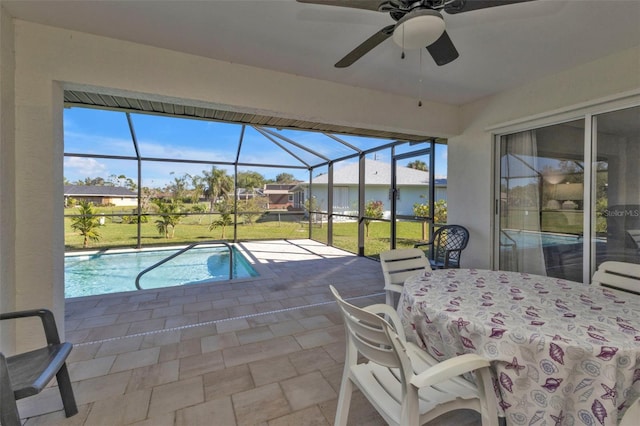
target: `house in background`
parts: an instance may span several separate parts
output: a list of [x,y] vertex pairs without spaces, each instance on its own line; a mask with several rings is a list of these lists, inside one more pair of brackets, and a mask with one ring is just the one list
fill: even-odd
[[[413,215],[413,206],[417,203],[423,204],[428,201],[429,185],[429,172],[406,167],[398,166],[396,179],[397,193],[397,213],[404,215]],[[335,169],[333,180],[333,212],[337,214],[353,215],[357,210],[358,198],[359,163],[354,162]],[[371,201],[383,201],[384,218],[390,218],[390,201],[391,163],[365,159],[365,203]],[[311,196],[318,200],[318,209],[322,211],[328,211],[327,201],[328,175],[325,173],[313,178],[311,190]],[[304,207],[304,203],[309,197],[309,183],[301,183],[292,190],[295,207]],[[447,199],[446,191],[447,179],[435,179],[435,201]]]
[[65,206],[67,206],[70,198],[80,201],[87,201],[97,205],[107,206],[108,205],[133,207],[137,207],[137,193],[132,191],[127,188],[114,186],[71,185],[64,185],[64,194]]
[[293,189],[298,185],[296,184],[265,184],[263,193],[268,199],[268,210],[289,209],[294,207]]

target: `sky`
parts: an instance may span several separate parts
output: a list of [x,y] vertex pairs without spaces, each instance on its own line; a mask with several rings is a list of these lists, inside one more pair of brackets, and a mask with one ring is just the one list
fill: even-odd
[[[246,126],[238,156],[238,146],[241,139],[242,125],[202,120],[131,113],[131,120],[141,157],[164,159],[182,159],[233,163],[237,156],[240,163],[257,164],[266,164],[272,167],[239,166],[239,171],[256,171],[268,179],[275,179],[279,173],[288,173],[300,180],[307,181],[309,177],[307,166],[326,162],[322,157],[333,159],[348,155],[354,152],[321,133],[290,130],[271,129],[272,134],[263,135],[250,126]],[[73,107],[64,110],[64,130],[65,154],[72,153],[132,157],[136,156],[130,128],[125,112]],[[64,177],[71,183],[88,178],[118,176],[122,175],[137,181],[137,161],[119,159],[89,158],[66,156],[64,160]],[[142,161],[142,186],[161,188],[170,183],[177,177],[203,175],[203,170],[211,171],[211,164],[167,163],[153,161]],[[374,138],[336,135],[341,139],[361,149],[367,149],[389,142]],[[436,151],[436,177],[446,177],[447,163],[447,150],[445,145],[438,145]],[[396,154],[422,149],[426,146],[405,144],[396,148]],[[390,161],[391,153],[388,149],[376,153],[375,158],[381,161]],[[230,175],[234,174],[233,166],[217,165]],[[300,147],[309,147],[321,156],[315,156]],[[314,170],[314,176],[327,170],[326,166]],[[423,156],[414,158],[429,163],[428,157]],[[336,167],[358,159],[354,159],[337,163]],[[404,165],[413,159],[408,159],[398,163]],[[296,166],[304,168],[291,168],[287,166]]]

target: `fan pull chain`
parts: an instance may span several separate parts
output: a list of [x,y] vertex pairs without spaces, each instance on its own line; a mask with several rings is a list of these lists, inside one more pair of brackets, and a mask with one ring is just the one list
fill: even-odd
[[422,50],[424,49],[420,49],[420,65],[419,74],[418,95],[418,107],[422,107],[421,95],[422,93],[422,81],[423,83],[422,74],[422,54],[423,56]]
[[404,39],[405,33],[405,28],[403,25],[402,30],[402,48],[401,59],[405,59]]

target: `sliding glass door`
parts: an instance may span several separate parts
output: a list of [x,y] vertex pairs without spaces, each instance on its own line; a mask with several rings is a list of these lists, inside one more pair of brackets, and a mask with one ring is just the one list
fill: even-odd
[[599,264],[608,260],[640,263],[640,141],[640,106],[596,115],[587,115],[582,119],[524,131],[502,135],[499,140],[499,196],[496,201],[497,207],[496,259],[498,269],[517,271],[587,282]]
[[500,142],[500,164],[499,269],[509,270],[582,280],[582,259],[584,204],[584,127],[581,120],[502,136]]
[[595,266],[606,260],[640,263],[640,106],[593,116],[592,122],[595,151],[593,184],[594,188],[594,200],[592,237]]

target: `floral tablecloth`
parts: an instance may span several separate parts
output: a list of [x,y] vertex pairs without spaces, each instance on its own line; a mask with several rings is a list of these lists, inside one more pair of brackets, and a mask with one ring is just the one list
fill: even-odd
[[491,359],[495,377],[494,386],[499,397],[500,406],[509,425],[616,425],[618,416],[640,395],[640,296],[554,278],[511,272],[464,269],[452,269],[425,272],[406,281],[398,308],[407,336],[441,361],[465,353],[476,353]]

